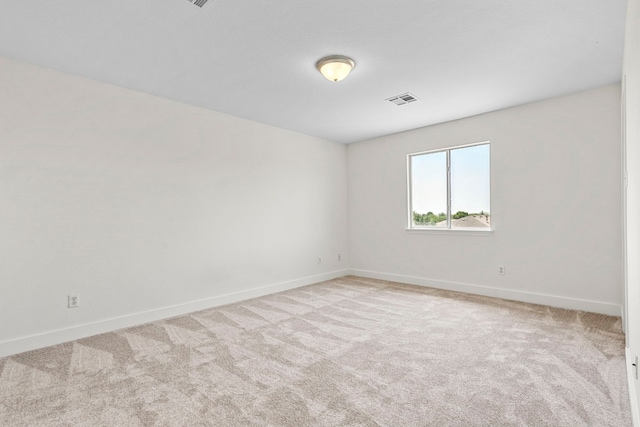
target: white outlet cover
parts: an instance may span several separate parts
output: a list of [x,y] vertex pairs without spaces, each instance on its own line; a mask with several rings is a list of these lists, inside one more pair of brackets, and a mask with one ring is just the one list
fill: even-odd
[[79,306],[79,296],[78,294],[74,294],[72,295],[68,295],[68,308],[74,308]]

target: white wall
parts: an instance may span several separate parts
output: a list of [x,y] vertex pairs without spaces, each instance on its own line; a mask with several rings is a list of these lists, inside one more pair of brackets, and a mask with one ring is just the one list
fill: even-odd
[[[342,275],[348,264],[347,237],[346,146],[33,66],[0,57],[0,356],[120,327]],[[80,293],[80,308],[67,309],[67,294]]]
[[[619,315],[622,302],[621,221],[620,85],[613,85],[601,88],[349,145],[349,244],[351,273],[565,307]],[[406,155],[413,152],[477,142],[491,140],[491,207],[494,232],[490,235],[429,234],[407,231]],[[498,276],[497,270],[499,264],[506,265],[506,275]]]
[[627,325],[627,356],[628,369],[631,374],[629,380],[632,403],[632,411],[635,425],[640,425],[638,410],[640,403],[640,385],[635,375],[635,369],[631,365],[640,353],[640,226],[638,220],[640,216],[640,28],[638,24],[640,20],[640,0],[629,0],[628,5],[623,72],[623,78],[625,82],[626,126],[626,166],[628,177],[626,212],[627,221],[626,236],[627,293],[626,298],[628,312]]

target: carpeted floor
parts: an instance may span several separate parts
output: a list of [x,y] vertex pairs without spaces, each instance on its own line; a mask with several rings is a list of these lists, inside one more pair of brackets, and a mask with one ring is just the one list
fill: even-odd
[[0,425],[7,426],[449,426],[631,426],[624,360],[624,341],[619,318],[565,310],[354,277],[346,277],[293,290],[0,359]]

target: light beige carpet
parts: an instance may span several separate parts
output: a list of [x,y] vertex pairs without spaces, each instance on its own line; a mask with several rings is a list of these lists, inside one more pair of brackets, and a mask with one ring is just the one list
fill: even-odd
[[610,317],[353,277],[346,277],[289,291],[0,359],[0,425],[8,426],[467,426],[629,426],[630,421],[620,318]]

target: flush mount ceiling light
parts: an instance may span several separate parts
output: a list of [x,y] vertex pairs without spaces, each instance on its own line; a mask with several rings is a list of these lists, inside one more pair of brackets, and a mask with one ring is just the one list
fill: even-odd
[[345,79],[355,66],[355,62],[351,58],[341,55],[331,55],[321,59],[316,63],[316,67],[324,77],[331,81],[336,82]]

